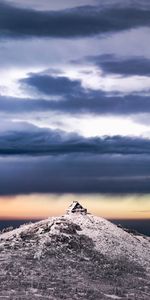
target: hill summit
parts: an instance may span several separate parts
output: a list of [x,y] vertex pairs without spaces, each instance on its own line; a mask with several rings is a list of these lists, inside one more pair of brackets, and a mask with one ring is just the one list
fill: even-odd
[[4,299],[18,300],[26,299],[30,300],[39,299],[47,299],[58,300],[62,299],[71,300],[90,299],[94,300],[117,299],[150,299],[150,238],[143,235],[126,232],[123,228],[120,228],[103,218],[92,215],[75,200],[68,209],[65,215],[58,217],[51,217],[45,220],[31,224],[22,225],[17,229],[4,233],[0,233],[0,296]]

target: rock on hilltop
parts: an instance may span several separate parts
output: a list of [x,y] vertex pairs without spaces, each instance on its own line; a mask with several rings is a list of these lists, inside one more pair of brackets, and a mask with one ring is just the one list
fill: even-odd
[[6,233],[0,234],[0,298],[5,299],[18,300],[29,299],[27,300],[42,299],[58,300],[61,299],[71,300],[90,299],[94,300],[117,299],[150,299],[150,238],[145,236],[129,233],[118,227],[105,219],[88,214],[86,210],[82,209],[74,203],[72,207],[68,210],[66,215],[59,217],[53,217],[36,223],[25,225]]

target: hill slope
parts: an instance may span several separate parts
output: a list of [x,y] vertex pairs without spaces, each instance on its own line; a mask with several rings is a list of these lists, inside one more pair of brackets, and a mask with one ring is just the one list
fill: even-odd
[[24,225],[19,228],[6,233],[0,234],[0,298],[5,299],[17,300],[21,299],[48,299],[57,300],[62,299],[75,300],[82,299],[86,300],[90,299],[94,300],[107,299],[150,299],[150,238],[139,235],[134,236],[106,220],[89,214],[70,213],[61,217],[51,218],[32,224]]

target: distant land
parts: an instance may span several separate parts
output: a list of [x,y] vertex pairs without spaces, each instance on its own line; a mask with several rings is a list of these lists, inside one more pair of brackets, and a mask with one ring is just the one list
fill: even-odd
[[[138,219],[134,220],[130,219],[131,220],[125,219],[109,219],[109,221],[110,221],[117,225],[120,224],[124,227],[129,229],[133,229],[137,231],[142,234],[149,236],[150,236],[150,220],[148,219]],[[6,220],[0,220],[0,230],[1,230],[8,227],[12,226],[14,229],[20,226],[21,225],[31,222],[36,222],[41,220],[30,219],[32,220],[27,219],[21,220],[14,220],[8,219]]]

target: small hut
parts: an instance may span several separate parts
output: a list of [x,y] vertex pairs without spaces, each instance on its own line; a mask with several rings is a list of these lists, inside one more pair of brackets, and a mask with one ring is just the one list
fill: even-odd
[[87,213],[87,209],[83,208],[78,201],[73,201],[73,202],[69,207],[67,210],[67,214],[72,213],[88,214]]

